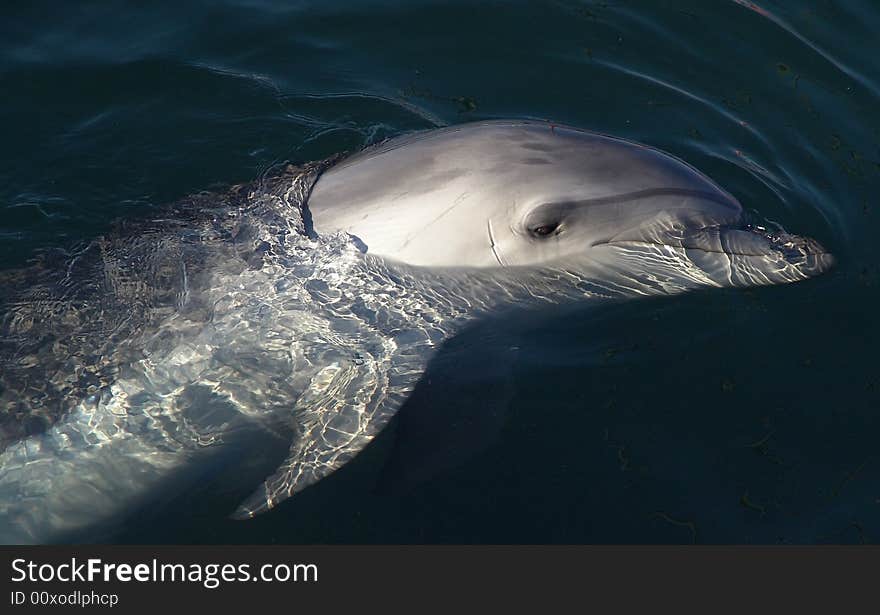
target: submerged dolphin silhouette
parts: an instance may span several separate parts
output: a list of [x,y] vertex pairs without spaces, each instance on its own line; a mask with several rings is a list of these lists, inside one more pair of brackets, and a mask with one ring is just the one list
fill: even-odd
[[143,503],[166,484],[207,463],[226,445],[245,443],[257,432],[289,434],[293,441],[288,458],[234,514],[251,517],[333,472],[364,448],[408,398],[436,347],[474,319],[500,314],[505,308],[671,294],[697,288],[777,284],[805,279],[829,269],[834,258],[813,240],[744,225],[739,202],[688,165],[651,147],[566,127],[527,121],[498,121],[462,125],[396,138],[345,159],[297,167],[222,194],[201,194],[176,204],[159,219],[122,223],[115,232],[69,252],[45,255],[29,269],[5,273],[0,282],[0,446],[0,541],[45,543],[90,528]]

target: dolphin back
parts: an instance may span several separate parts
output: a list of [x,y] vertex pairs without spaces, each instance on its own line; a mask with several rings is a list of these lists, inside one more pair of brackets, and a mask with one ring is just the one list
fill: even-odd
[[346,326],[326,304],[322,281],[356,261],[359,252],[349,239],[339,236],[317,242],[308,238],[301,209],[317,176],[332,160],[300,167],[288,166],[271,176],[219,193],[204,193],[189,197],[142,220],[119,222],[111,233],[70,249],[42,253],[29,267],[2,273],[0,287],[0,541],[10,543],[64,540],[144,503],[159,490],[183,483],[189,468],[206,466],[217,454],[256,432],[288,438],[298,429],[295,410],[304,391],[315,391],[328,377],[327,366],[338,365],[337,375],[352,385],[374,366],[370,349],[383,346],[377,336],[336,334],[333,329]]

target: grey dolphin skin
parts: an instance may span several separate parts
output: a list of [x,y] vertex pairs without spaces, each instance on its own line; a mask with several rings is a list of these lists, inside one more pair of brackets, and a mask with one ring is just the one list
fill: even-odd
[[29,268],[0,273],[0,543],[22,543],[96,539],[117,521],[222,464],[231,479],[269,440],[290,443],[288,458],[233,514],[242,519],[262,512],[338,469],[367,445],[408,398],[437,347],[474,320],[498,318],[507,308],[530,309],[566,302],[605,302],[713,287],[741,287],[801,281],[830,269],[834,258],[814,240],[746,225],[739,202],[683,161],[643,145],[567,127],[531,121],[492,121],[448,127],[395,138],[344,159],[286,168],[228,192],[192,196],[148,220],[120,222],[113,233],[72,249],[43,254]]

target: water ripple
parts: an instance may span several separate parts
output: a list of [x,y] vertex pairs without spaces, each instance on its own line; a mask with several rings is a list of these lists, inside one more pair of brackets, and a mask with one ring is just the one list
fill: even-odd
[[880,94],[880,90],[874,82],[858,71],[845,64],[830,53],[798,32],[794,27],[770,11],[749,0],[731,0],[736,4],[743,7],[768,20],[798,40],[820,56],[837,69],[859,83],[876,96]]

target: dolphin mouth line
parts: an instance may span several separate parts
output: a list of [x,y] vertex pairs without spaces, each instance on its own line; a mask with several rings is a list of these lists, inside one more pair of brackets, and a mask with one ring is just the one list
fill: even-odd
[[612,239],[594,243],[591,247],[612,246],[639,246],[646,247],[665,246],[684,250],[747,257],[765,257],[775,253],[786,255],[796,252],[802,256],[832,256],[831,252],[824,248],[821,244],[814,240],[796,235],[791,235],[784,232],[770,233],[761,228],[749,227],[734,227],[710,226],[699,230],[706,232],[740,232],[754,234],[766,241],[764,245],[765,250],[754,249],[750,250],[731,247],[717,248],[710,246],[689,245],[685,238],[672,238],[668,241],[645,239]]
[[[660,246],[676,248],[691,251],[699,251],[707,253],[724,254],[735,256],[766,256],[770,254],[770,251],[765,252],[715,249],[659,242],[660,241],[634,240],[621,240],[602,242],[593,245],[593,247],[612,246]],[[822,256],[826,255],[830,256],[831,252],[824,250],[806,252],[809,255]]]

